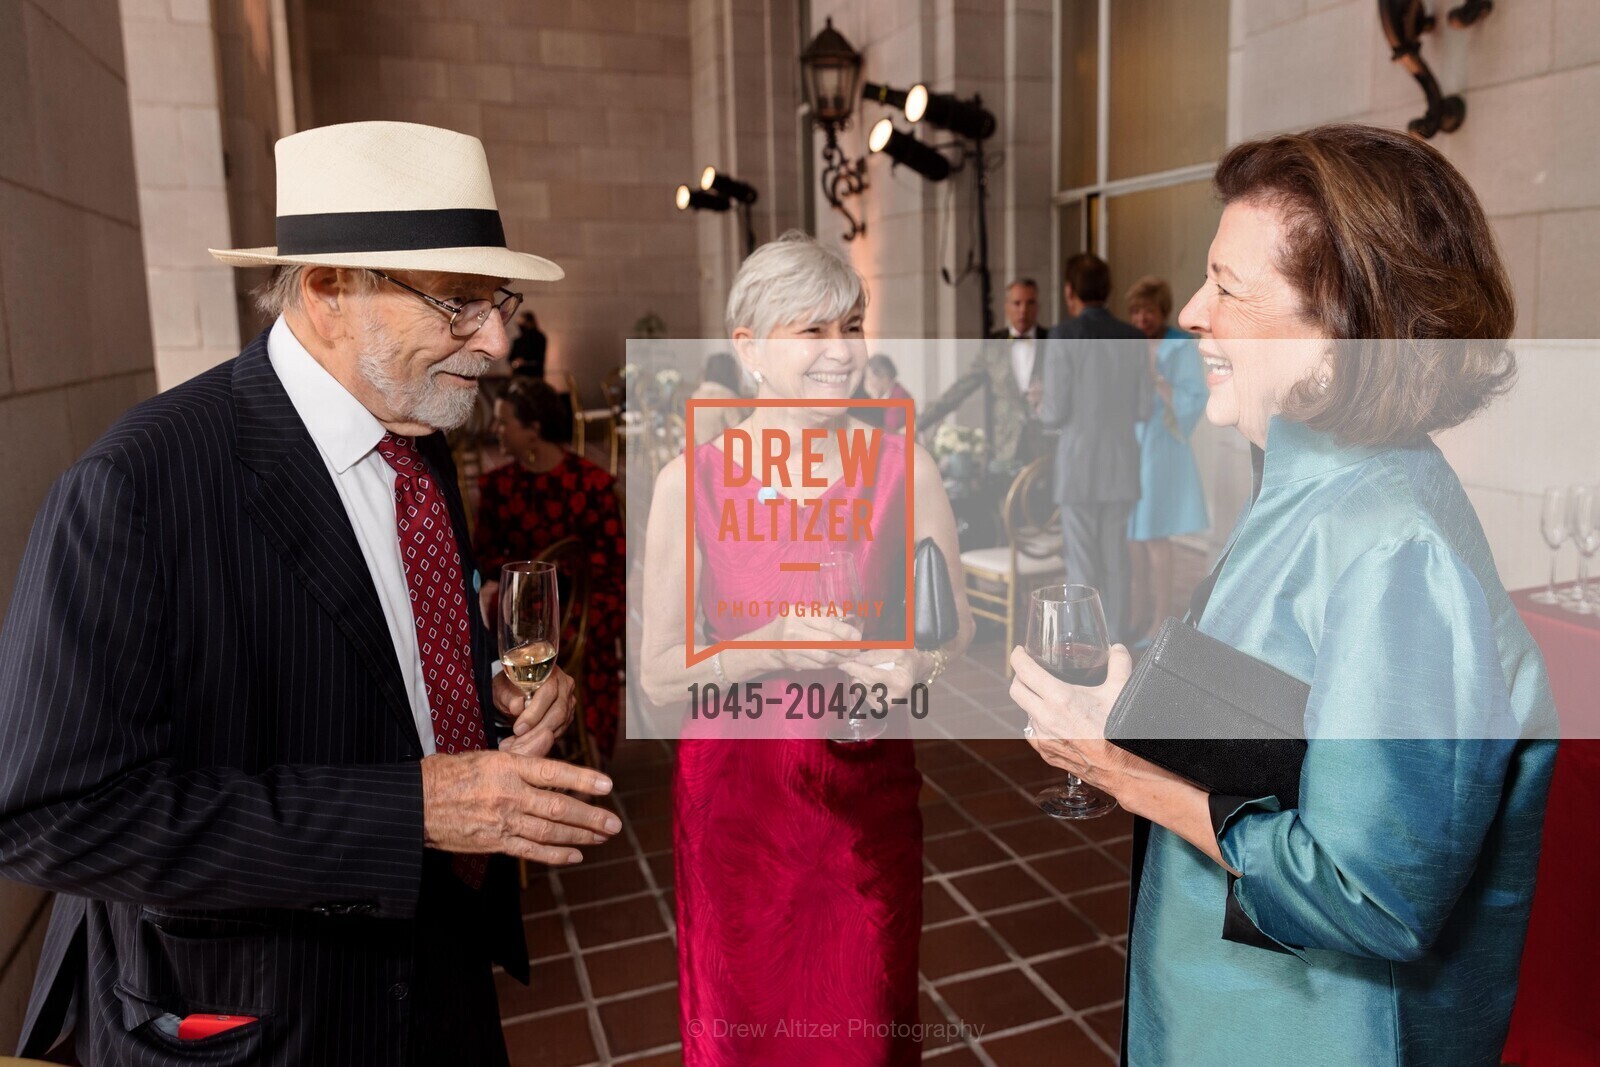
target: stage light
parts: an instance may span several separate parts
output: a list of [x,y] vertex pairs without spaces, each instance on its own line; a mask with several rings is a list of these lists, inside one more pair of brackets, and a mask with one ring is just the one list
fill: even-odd
[[980,98],[962,99],[952,94],[930,92],[926,86],[919,83],[908,90],[904,110],[907,120],[915,124],[924,121],[932,125],[975,141],[981,141],[993,135],[997,126],[995,116],[982,106]]
[[904,113],[908,121],[914,124],[922,120],[926,112],[930,92],[924,84],[919,83],[912,86],[902,102]]
[[708,166],[703,169],[700,181],[701,190],[719,194],[731,200],[744,204],[751,204],[757,201],[758,193],[754,186],[717,171],[714,166]]
[[951,172],[952,164],[947,158],[931,147],[911,136],[894,129],[892,119],[884,118],[875,125],[869,135],[869,148],[873,153],[886,155],[896,163],[905,165],[929,181],[937,182],[945,180]]
[[675,191],[675,203],[678,210],[709,210],[723,212],[729,210],[731,204],[728,198],[718,193],[691,189],[687,184],[680,184]]
[[884,118],[874,125],[869,134],[868,143],[870,152],[877,153],[882,151],[895,131],[891,119]]

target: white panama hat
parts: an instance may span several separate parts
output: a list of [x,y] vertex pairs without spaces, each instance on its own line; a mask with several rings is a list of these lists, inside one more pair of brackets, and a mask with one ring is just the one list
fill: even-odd
[[368,121],[318,127],[282,138],[276,144],[277,210],[275,247],[209,251],[218,261],[235,266],[292,264],[392,270],[433,271],[535,281],[561,280],[564,270],[546,258],[507,249],[483,147],[478,138],[444,129],[411,123]]

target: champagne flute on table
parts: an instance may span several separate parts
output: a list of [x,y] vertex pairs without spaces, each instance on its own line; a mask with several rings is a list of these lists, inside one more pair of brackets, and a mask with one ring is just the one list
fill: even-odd
[[[858,610],[864,597],[854,555],[847,551],[828,551],[819,559],[816,583],[816,599],[826,605],[831,604],[855,626],[865,632],[865,621]],[[870,717],[871,700],[860,705],[861,717],[855,717],[856,701],[846,700],[846,719],[831,726],[827,739],[842,744],[862,743],[880,737],[887,729],[886,719]]]
[[[1078,686],[1099,686],[1107,677],[1110,643],[1100,595],[1095,588],[1083,585],[1058,585],[1039,588],[1031,594],[1025,648],[1034,661],[1059,680]],[[1058,819],[1080,820],[1106,815],[1118,806],[1115,800],[1069,773],[1064,784],[1047,788],[1036,795],[1035,801],[1044,813]],[[1033,737],[1031,721],[1026,734]]]
[[1541,512],[1541,533],[1551,552],[1549,576],[1546,590],[1532,595],[1531,600],[1542,604],[1553,605],[1561,602],[1562,597],[1555,592],[1556,572],[1560,548],[1570,535],[1569,516],[1569,493],[1567,489],[1556,487],[1544,489]]
[[502,665],[507,676],[530,698],[554,670],[559,650],[560,613],[556,566],[546,562],[517,562],[504,565],[501,569],[499,643]]
[[1590,560],[1600,548],[1600,486],[1578,486],[1571,491],[1571,536],[1579,551],[1579,563],[1576,602],[1562,605],[1568,610],[1580,614],[1600,614],[1600,608],[1590,601],[1588,585]]

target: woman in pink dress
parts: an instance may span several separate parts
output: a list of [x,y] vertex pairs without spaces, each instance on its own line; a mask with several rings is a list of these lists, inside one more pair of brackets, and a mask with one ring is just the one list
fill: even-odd
[[[655,704],[684,706],[691,686],[746,687],[756,681],[769,698],[820,682],[828,692],[880,685],[890,702],[933,680],[970,639],[973,622],[962,597],[958,637],[938,651],[731,648],[685,667],[686,521],[693,478],[695,600],[705,633],[696,646],[734,639],[776,642],[889,640],[904,634],[908,465],[915,485],[913,542],[932,537],[950,561],[957,554],[956,526],[935,465],[921,448],[855,420],[841,407],[808,406],[809,401],[848,399],[861,381],[866,355],[862,334],[865,288],[852,267],[805,236],[791,233],[747,258],[730,292],[727,319],[736,348],[762,399],[793,401],[786,407],[760,406],[737,428],[756,442],[754,459],[723,452],[727,439],[707,442],[662,469],[648,525],[641,676]],[[825,737],[838,723],[787,720],[787,698],[755,720],[689,719],[678,747],[673,793],[681,1019],[685,1063],[691,1067],[912,1064],[918,1062],[917,949],[921,924],[921,779],[902,718],[899,737],[841,744]],[[854,557],[865,610],[842,619],[776,607],[817,602],[817,573],[779,564],[816,563],[840,550]],[[776,436],[796,443],[787,459],[773,468],[759,462],[762,441]],[[876,442],[875,462],[852,466],[838,435]],[[803,536],[812,512],[848,517],[821,542]],[[812,449],[811,487],[802,487],[805,429],[826,431]],[[928,697],[936,721],[940,693]],[[728,523],[749,525],[733,538]]]

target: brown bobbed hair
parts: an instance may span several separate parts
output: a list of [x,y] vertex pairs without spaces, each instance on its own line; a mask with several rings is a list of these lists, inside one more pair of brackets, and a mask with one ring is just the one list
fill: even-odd
[[1464,422],[1512,385],[1516,361],[1505,345],[1515,326],[1515,307],[1510,283],[1479,200],[1461,174],[1433,147],[1404,133],[1361,124],[1333,124],[1234,146],[1219,163],[1214,184],[1224,204],[1247,202],[1276,208],[1284,214],[1287,231],[1276,266],[1302,299],[1303,313],[1337,342],[1326,387],[1311,378],[1288,396],[1284,414],[1354,445],[1394,445]]
[[519,378],[513,381],[502,398],[509,404],[517,421],[525,427],[537,426],[540,437],[555,444],[569,444],[573,438],[574,420],[570,401],[542,379]]
[[1126,309],[1130,315],[1137,307],[1151,307],[1156,309],[1164,320],[1170,318],[1174,302],[1170,285],[1162,278],[1152,275],[1148,275],[1139,279],[1129,290],[1125,299]]

